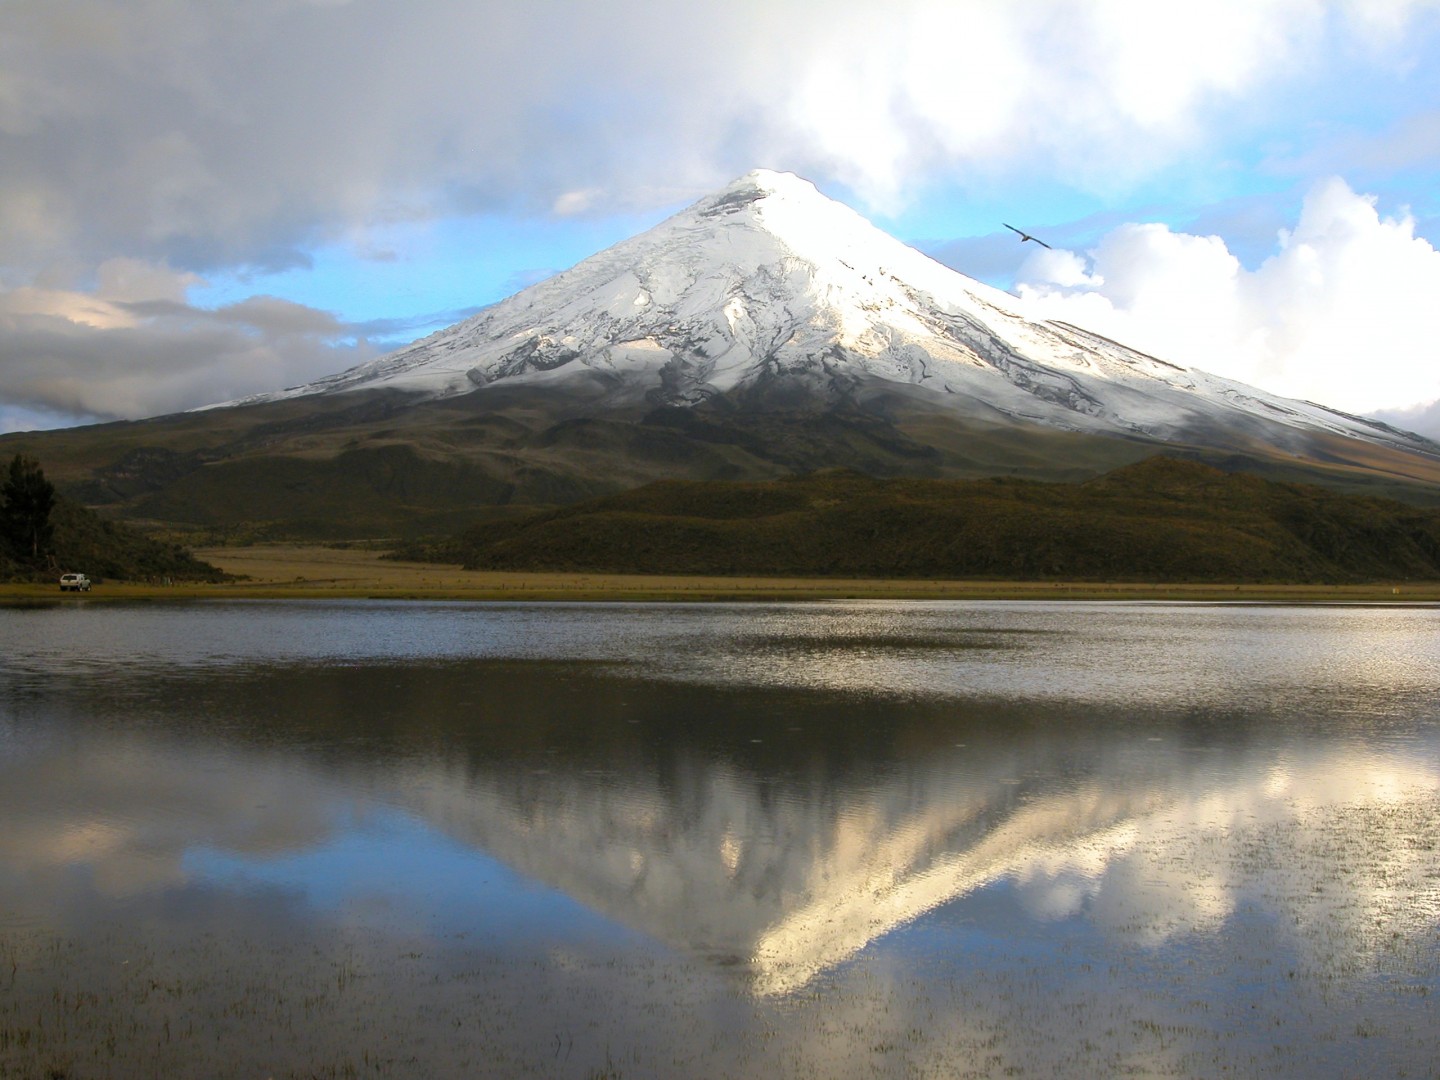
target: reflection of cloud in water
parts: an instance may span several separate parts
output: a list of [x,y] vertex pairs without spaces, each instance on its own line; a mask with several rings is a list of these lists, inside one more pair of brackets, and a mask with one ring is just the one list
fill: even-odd
[[1214,792],[1182,792],[1158,811],[1132,820],[1099,859],[1093,844],[1079,850],[1062,849],[1027,864],[1016,877],[1028,909],[1042,917],[1065,918],[1084,910],[1090,919],[1112,933],[1154,945],[1188,934],[1215,932],[1243,906],[1283,915],[1276,930],[1304,942],[1314,964],[1364,963],[1393,936],[1411,938],[1440,924],[1439,863],[1432,839],[1440,825],[1440,783],[1435,772],[1400,755],[1361,754],[1344,748],[1292,759],[1260,775],[1258,784],[1235,783]]
[[308,848],[329,833],[345,797],[300,761],[278,755],[217,753],[209,758],[200,746],[167,743],[152,736],[94,734],[82,746],[38,744],[0,761],[0,862],[15,871],[33,875],[75,868],[87,870],[94,887],[109,898],[131,897],[186,882],[183,858],[196,844],[212,844],[260,857]]

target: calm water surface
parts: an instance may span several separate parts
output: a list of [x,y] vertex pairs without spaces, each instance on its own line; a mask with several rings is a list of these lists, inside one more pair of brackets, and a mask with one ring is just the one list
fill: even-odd
[[124,606],[81,602],[0,612],[0,1077],[293,1076],[1440,1076],[1440,609],[1027,603],[856,603],[734,606],[271,603]]

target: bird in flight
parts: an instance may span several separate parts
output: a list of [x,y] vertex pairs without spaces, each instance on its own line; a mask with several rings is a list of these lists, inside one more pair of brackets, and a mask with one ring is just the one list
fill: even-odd
[[1033,241],[1045,248],[1053,250],[1049,244],[1006,223],[1001,223],[1008,229],[1018,234],[1021,238],[1021,242],[1029,241]]

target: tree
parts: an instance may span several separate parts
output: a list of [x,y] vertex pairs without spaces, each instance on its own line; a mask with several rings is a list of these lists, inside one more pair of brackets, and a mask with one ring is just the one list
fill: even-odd
[[50,514],[55,502],[55,491],[36,461],[17,454],[11,461],[6,479],[0,487],[0,532],[16,558],[38,564],[42,554],[48,551],[52,534]]

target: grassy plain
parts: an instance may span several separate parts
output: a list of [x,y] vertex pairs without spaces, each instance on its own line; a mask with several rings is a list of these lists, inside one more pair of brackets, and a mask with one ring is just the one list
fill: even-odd
[[[489,600],[691,600],[704,601],[866,599],[1092,599],[1302,602],[1440,602],[1440,582],[1330,586],[1308,585],[1146,584],[1045,581],[935,580],[687,576],[469,571],[452,565],[385,560],[377,550],[293,544],[198,548],[196,556],[243,580],[165,585],[108,582],[81,596],[66,594],[67,601],[193,599],[351,598]],[[15,601],[61,598],[56,585],[0,584],[0,599]]]

